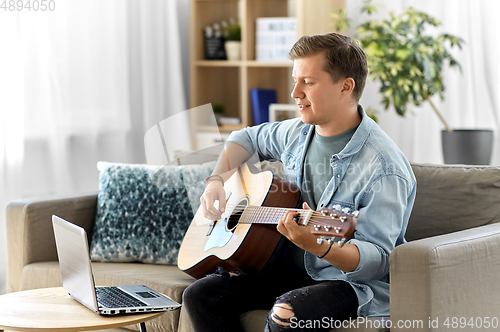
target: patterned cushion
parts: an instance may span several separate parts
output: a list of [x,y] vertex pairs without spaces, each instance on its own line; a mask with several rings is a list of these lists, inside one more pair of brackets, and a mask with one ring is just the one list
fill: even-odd
[[120,164],[116,163],[99,162],[99,190],[96,217],[91,244],[91,257],[93,261],[116,262],[128,262],[137,261],[146,263],[167,264],[176,265],[178,252],[184,235],[200,203],[199,199],[204,189],[203,179],[210,175],[216,162],[199,165],[169,166],[161,167],[157,166]]

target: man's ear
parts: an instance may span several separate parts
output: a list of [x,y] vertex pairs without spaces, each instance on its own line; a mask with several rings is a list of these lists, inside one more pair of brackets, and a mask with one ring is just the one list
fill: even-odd
[[352,93],[354,89],[355,85],[355,82],[353,78],[349,77],[343,80],[342,88],[341,93],[345,94],[343,95],[348,95]]

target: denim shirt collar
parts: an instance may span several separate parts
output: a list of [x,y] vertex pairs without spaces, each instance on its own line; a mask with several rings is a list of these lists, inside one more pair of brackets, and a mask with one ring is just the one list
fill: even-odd
[[[347,161],[341,172],[341,178],[343,178],[349,164],[348,162],[352,156],[356,154],[361,149],[368,138],[371,128],[371,123],[366,119],[368,118],[362,106],[358,104],[357,110],[362,119],[357,129],[351,139],[340,153],[332,155],[330,162],[331,167],[335,167],[337,163],[341,160]],[[305,163],[305,157],[308,145],[315,132],[315,126],[310,124],[305,124],[301,131],[301,136],[299,139],[299,144],[303,147],[297,156],[300,161],[301,169],[297,177],[298,186],[301,187],[302,181],[303,168]]]
[[357,129],[351,139],[342,151],[338,155],[338,159],[343,159],[351,156],[357,153],[362,147],[368,138],[370,131],[371,123],[366,119],[368,118],[362,106],[359,104],[357,109],[362,119]]

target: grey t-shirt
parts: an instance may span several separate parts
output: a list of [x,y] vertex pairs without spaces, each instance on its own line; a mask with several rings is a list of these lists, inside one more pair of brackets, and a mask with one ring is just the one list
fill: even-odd
[[[305,158],[303,174],[302,191],[302,200],[308,204],[311,209],[316,210],[319,201],[325,189],[333,175],[333,170],[330,163],[332,156],[342,151],[352,137],[358,126],[334,136],[327,137],[321,136],[316,132],[314,136],[311,140],[308,147]],[[305,269],[304,264],[304,250],[294,245],[293,256],[293,260],[298,267]]]
[[342,151],[352,137],[357,128],[357,126],[338,135],[327,137],[321,136],[316,132],[310,143],[306,153],[305,160],[302,187],[302,195],[303,201],[307,202],[310,207],[315,210],[320,199],[326,187],[330,181],[333,175],[333,170],[330,163],[332,156]]

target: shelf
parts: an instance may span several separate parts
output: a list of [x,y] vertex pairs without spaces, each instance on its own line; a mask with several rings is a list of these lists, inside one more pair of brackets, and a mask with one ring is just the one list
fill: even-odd
[[197,60],[195,63],[196,66],[203,67],[238,67],[242,66],[243,62],[242,61],[238,61],[218,60]]
[[244,60],[239,61],[219,60],[198,60],[195,62],[195,66],[202,67],[261,67],[265,68],[272,67],[293,67],[293,61],[288,61],[285,62],[281,61],[260,61],[252,60],[242,61]]
[[291,61],[284,62],[280,61],[261,61],[251,60],[246,62],[247,67],[261,67],[265,68],[274,67],[293,67],[293,62]]

